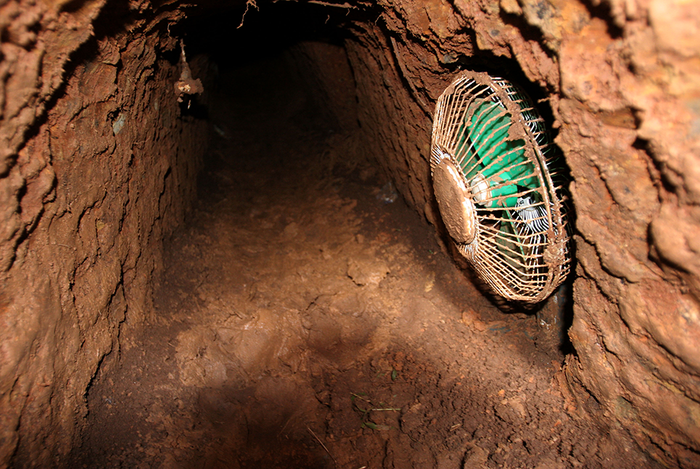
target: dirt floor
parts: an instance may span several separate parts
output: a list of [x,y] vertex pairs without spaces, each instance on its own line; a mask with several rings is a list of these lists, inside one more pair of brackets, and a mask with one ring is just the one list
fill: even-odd
[[[176,234],[168,246],[166,272],[156,300],[155,319],[144,329],[124,335],[120,354],[108,357],[90,389],[88,424],[81,449],[74,454],[76,467],[270,468],[492,468],[653,467],[636,449],[610,437],[606,431],[568,413],[574,405],[564,397],[558,379],[563,358],[556,332],[539,326],[535,315],[500,311],[471,284],[468,272],[463,271],[440,244],[434,228],[413,212],[372,168],[341,165],[344,136],[333,133],[315,121],[303,92],[277,87],[265,101],[254,93],[218,96],[210,114],[214,135],[210,161],[200,183],[201,198],[189,224]],[[248,67],[223,80],[220,90],[250,89],[270,78],[269,68]]]

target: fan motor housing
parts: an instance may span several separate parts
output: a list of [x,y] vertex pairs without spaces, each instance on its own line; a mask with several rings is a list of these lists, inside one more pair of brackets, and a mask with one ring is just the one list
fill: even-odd
[[444,158],[433,168],[433,186],[443,221],[451,237],[458,243],[471,243],[476,235],[476,210],[462,175],[450,158]]

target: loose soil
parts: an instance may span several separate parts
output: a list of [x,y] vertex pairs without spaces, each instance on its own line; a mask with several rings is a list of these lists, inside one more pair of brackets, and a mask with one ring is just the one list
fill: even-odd
[[[74,456],[76,467],[279,468],[497,468],[641,467],[650,465],[637,451],[583,418],[565,396],[559,376],[563,358],[557,333],[539,326],[535,314],[501,311],[479,292],[445,247],[433,227],[409,208],[368,164],[350,168],[342,160],[353,139],[318,122],[304,91],[280,86],[278,65],[266,64],[239,69],[235,75],[225,75],[210,113],[214,137],[208,166],[200,181],[201,197],[189,223],[168,243],[165,273],[157,294],[154,319],[143,328],[123,334],[121,351],[108,357],[88,393],[89,416],[82,446]],[[268,85],[266,98],[254,92]]]

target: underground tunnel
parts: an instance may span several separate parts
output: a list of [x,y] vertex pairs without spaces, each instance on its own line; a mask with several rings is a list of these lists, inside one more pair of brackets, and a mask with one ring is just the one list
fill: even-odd
[[[11,0],[0,5],[0,198],[0,467],[27,467],[572,468],[700,467],[700,166],[700,3],[692,0],[547,0],[215,1]],[[446,218],[431,161],[434,119],[441,94],[464,73],[506,78],[530,97],[551,137],[566,184],[570,270],[547,298],[529,302],[504,300],[463,255]]]

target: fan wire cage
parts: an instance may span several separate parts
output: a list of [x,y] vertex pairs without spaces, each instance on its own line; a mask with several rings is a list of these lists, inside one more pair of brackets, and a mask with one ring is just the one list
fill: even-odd
[[433,125],[431,151],[431,167],[434,191],[443,220],[458,249],[477,273],[496,293],[509,300],[536,303],[545,299],[562,283],[570,272],[571,260],[569,244],[570,228],[567,223],[566,182],[558,149],[553,144],[545,123],[526,94],[507,80],[475,72],[462,72],[438,99]]

